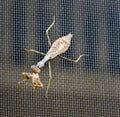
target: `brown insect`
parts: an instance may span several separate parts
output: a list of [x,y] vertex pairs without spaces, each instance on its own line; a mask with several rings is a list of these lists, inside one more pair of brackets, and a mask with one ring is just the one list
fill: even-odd
[[71,42],[72,34],[70,33],[67,35],[59,38],[52,43],[54,44],[51,44],[51,43],[48,32],[49,32],[50,28],[51,29],[55,22],[55,16],[54,19],[52,23],[48,28],[46,31],[46,34],[48,39],[48,43],[50,47],[50,48],[46,54],[35,50],[33,49],[28,50],[26,49],[24,50],[34,52],[39,54],[44,55],[44,57],[41,61],[36,64],[38,65],[32,65],[32,70],[36,70],[37,71],[44,66],[47,61],[48,61],[49,64],[48,63],[49,67],[49,81],[47,86],[46,93],[47,94],[50,87],[51,80],[52,78],[51,71],[51,67],[50,63],[49,59],[50,60],[58,56],[69,61],[77,63],[80,59],[81,57],[85,56],[84,54],[80,55],[76,60],[69,59],[65,57],[59,55],[67,51],[69,47]]

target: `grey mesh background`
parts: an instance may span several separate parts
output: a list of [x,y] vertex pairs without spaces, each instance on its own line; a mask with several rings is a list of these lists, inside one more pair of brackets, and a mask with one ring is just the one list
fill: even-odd
[[[120,1],[118,0],[0,0],[0,70],[0,117],[119,117],[120,115]],[[44,89],[32,89],[30,80],[24,83],[18,84],[19,81],[23,80],[21,74],[23,71],[30,72],[30,66],[35,64],[43,58],[43,56],[30,52],[26,52],[24,48],[30,49],[35,49],[40,51],[46,53],[49,48],[45,32],[46,28],[53,22],[53,16],[55,16],[55,25],[49,32],[52,43],[56,39],[71,32],[73,36],[70,48],[63,56],[73,59],[77,58],[81,54],[86,54],[87,56],[82,58],[78,63],[72,63],[57,57],[51,61],[52,73],[52,80],[50,89],[46,98],[45,96],[45,92],[49,77],[48,72],[48,64],[45,65],[40,74],[41,81],[44,85]]]

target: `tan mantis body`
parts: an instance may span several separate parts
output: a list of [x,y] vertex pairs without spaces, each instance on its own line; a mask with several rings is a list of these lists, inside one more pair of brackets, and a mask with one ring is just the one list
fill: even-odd
[[68,50],[68,48],[69,48],[72,36],[72,35],[70,32],[69,34],[58,39],[54,42],[49,50],[46,54],[44,58],[43,57],[43,61],[42,59],[41,61],[37,63],[37,67],[41,68],[42,67],[43,67],[46,62],[51,59],[52,59],[61,54]]

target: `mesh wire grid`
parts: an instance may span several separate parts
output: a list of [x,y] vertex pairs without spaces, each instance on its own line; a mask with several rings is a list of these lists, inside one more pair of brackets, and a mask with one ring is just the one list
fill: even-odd
[[[0,73],[0,116],[3,117],[75,117],[119,117],[120,113],[120,78],[119,74],[120,66],[120,18],[120,0],[48,0],[0,0],[0,35],[1,41],[0,46],[1,50],[0,55],[1,64]],[[51,41],[52,43],[56,39],[71,32],[73,35],[72,41],[70,47],[67,52],[64,53],[63,56],[73,59],[77,58],[81,54],[89,55],[83,58],[77,63],[73,63],[57,57],[51,61],[52,78],[50,89],[46,98],[45,96],[45,92],[49,77],[48,70],[48,65],[47,62],[40,75],[41,80],[44,85],[44,88],[35,90],[30,86],[31,81],[19,84],[17,83],[22,80],[21,73],[24,71],[30,72],[30,66],[35,64],[43,58],[41,55],[30,52],[26,52],[24,48],[37,50],[46,53],[48,50],[48,43],[45,31],[52,22],[53,20],[53,16],[55,16],[55,24],[52,28],[49,33]]]

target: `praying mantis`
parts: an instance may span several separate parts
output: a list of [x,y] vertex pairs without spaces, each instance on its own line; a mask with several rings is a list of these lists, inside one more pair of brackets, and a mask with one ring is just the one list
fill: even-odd
[[52,24],[48,27],[46,31],[46,35],[48,40],[48,44],[50,48],[46,54],[33,49],[26,49],[24,50],[32,52],[37,53],[45,56],[44,57],[44,58],[35,65],[32,65],[31,68],[33,71],[36,71],[36,73],[39,73],[39,70],[43,67],[44,67],[46,62],[48,62],[49,74],[49,80],[47,86],[45,95],[49,94],[48,93],[48,89],[49,90],[52,78],[51,67],[50,60],[58,56],[66,60],[76,63],[81,59],[81,57],[85,56],[85,54],[80,55],[76,60],[74,60],[64,57],[59,54],[61,54],[67,51],[70,45],[72,37],[74,36],[70,33],[65,36],[59,38],[53,42],[53,44],[51,43],[49,35],[49,31],[53,26],[55,23],[55,16],[54,16]]

